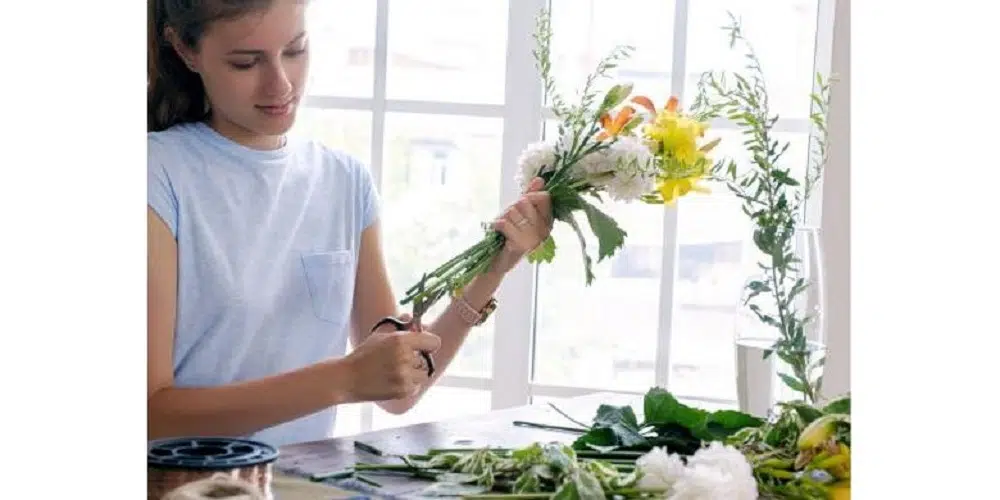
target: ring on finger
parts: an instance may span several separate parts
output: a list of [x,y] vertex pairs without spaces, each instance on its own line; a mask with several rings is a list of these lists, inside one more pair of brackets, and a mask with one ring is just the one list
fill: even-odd
[[516,222],[515,221],[515,226],[520,227],[524,226],[530,223],[530,222],[527,218],[523,218]]

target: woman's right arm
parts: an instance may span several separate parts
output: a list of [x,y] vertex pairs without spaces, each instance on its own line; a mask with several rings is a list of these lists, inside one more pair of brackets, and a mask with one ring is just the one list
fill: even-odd
[[148,287],[147,292],[148,370],[147,402],[149,439],[196,435],[244,435],[310,414],[333,405],[354,402],[351,377],[354,372],[345,358],[331,360],[286,373],[241,383],[209,388],[177,388],[173,386],[173,350],[177,288],[177,244],[167,226],[151,208],[147,208],[148,244]]

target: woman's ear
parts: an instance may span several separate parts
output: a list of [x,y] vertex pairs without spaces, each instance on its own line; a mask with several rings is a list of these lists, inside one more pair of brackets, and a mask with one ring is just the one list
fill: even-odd
[[164,36],[180,59],[182,60],[189,70],[195,73],[199,72],[195,63],[194,53],[193,53],[192,49],[182,42],[174,29],[168,26],[164,28]]

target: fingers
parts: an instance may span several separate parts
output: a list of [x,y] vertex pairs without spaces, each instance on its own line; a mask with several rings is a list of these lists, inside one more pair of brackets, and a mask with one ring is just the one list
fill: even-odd
[[390,398],[397,399],[405,398],[417,395],[430,377],[428,367],[419,351],[433,351],[440,347],[440,339],[435,335],[425,332],[415,332],[407,331],[397,333],[389,340],[393,345],[391,357],[387,359],[386,376]]
[[[551,203],[549,193],[542,191],[532,191],[527,193],[514,204],[510,206],[504,214],[495,224],[495,228],[507,238],[509,249],[519,253],[526,253],[537,247],[548,235],[552,228]],[[540,180],[533,183],[529,188],[537,188]]]
[[539,216],[539,220],[542,221],[542,226],[551,229],[553,223],[553,219],[551,197],[548,192],[540,191],[528,193],[523,197],[532,207]]
[[541,190],[544,186],[544,180],[539,177],[535,177],[527,186],[524,193],[528,193]]
[[545,220],[551,225],[551,198],[548,192],[542,190],[544,187],[544,181],[539,177],[535,177],[527,187],[521,200],[527,200],[532,206],[541,216],[540,220]]
[[408,332],[402,335],[403,341],[410,351],[423,351],[432,353],[437,351],[441,345],[441,339],[436,334],[424,331],[419,332]]

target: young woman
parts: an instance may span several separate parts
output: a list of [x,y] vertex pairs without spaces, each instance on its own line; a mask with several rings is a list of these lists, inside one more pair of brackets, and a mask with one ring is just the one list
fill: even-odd
[[[377,193],[367,169],[351,156],[313,142],[286,136],[293,123],[307,77],[310,51],[305,23],[307,2],[292,0],[150,0],[148,107],[148,434],[150,438],[198,435],[249,436],[278,446],[328,437],[339,404],[372,401],[395,415],[409,410],[451,362],[470,330],[496,306],[492,297],[505,275],[549,234],[552,225],[550,202],[539,180],[495,222],[509,242],[488,273],[476,279],[421,333],[398,333],[388,326],[369,333],[380,318],[400,316],[386,273],[379,230]],[[418,352],[431,351],[439,370],[430,378]],[[355,349],[345,356],[348,334]]]

